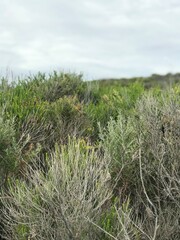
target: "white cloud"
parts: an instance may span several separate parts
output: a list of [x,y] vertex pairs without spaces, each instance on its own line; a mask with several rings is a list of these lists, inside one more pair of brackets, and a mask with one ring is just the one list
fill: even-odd
[[39,71],[49,71],[55,69],[65,69],[75,71],[83,71],[88,78],[132,76],[139,75],[147,75],[156,72],[162,73],[179,71],[180,59],[179,55],[180,45],[180,2],[177,0],[116,0],[112,1],[102,0],[78,0],[74,1],[60,0],[33,0],[29,1],[19,0],[1,0],[0,5],[0,71],[9,67],[18,74]]

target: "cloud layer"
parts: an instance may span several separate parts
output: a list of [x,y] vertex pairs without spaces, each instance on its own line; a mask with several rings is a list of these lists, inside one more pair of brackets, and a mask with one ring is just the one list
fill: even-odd
[[12,1],[8,0],[1,0],[0,5],[0,72],[3,72],[6,68],[10,68],[17,74],[41,71],[63,70],[81,72],[89,79],[107,77],[125,77],[141,75],[148,75],[152,73],[157,73],[176,72],[180,71],[180,2],[177,0],[115,0],[111,1],[103,0],[78,0],[74,1],[60,0],[33,0],[29,1],[19,0]]

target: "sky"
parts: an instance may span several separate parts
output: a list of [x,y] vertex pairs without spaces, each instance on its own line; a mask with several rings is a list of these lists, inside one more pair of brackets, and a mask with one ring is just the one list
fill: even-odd
[[115,77],[115,78],[122,77],[147,76],[155,73],[162,74],[180,72],[180,0],[72,0],[0,0],[0,75],[7,74],[7,72],[11,72],[15,75],[33,74],[39,71],[48,73],[54,70],[59,71],[83,73],[85,79],[91,79]]

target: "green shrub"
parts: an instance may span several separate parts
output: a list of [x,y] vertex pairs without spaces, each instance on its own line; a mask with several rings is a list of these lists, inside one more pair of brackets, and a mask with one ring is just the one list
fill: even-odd
[[96,104],[92,102],[90,102],[85,106],[85,110],[90,120],[93,124],[93,128],[94,130],[92,133],[92,138],[93,140],[98,139],[99,132],[98,123],[100,123],[102,127],[107,127],[107,124],[111,117],[112,118],[117,119],[117,118],[119,111],[121,111],[123,115],[129,116],[133,110],[137,100],[139,99],[142,94],[144,90],[143,86],[139,83],[138,82],[133,84],[128,87],[112,87],[99,89],[99,96],[100,98]]
[[83,98],[86,91],[86,87],[87,85],[82,79],[82,75],[80,75],[72,73],[65,73],[61,72],[59,73],[55,71],[54,72],[48,75],[39,72],[37,75],[31,76],[26,79],[27,80],[20,81],[18,85],[22,86],[26,89],[35,94],[35,96],[39,96],[43,101],[53,102],[65,96],[70,96],[77,95],[79,99]]
[[82,103],[80,102],[76,96],[72,96],[67,97],[59,98],[56,102],[50,103],[47,107],[44,117],[46,123],[51,126],[51,134],[48,140],[49,145],[53,145],[55,142],[59,142],[63,143],[67,142],[68,135],[72,136],[81,137],[87,137],[89,132],[91,131],[91,124],[88,118],[86,113],[84,111],[84,107]]
[[[121,194],[124,195],[128,194],[127,189],[129,190],[133,189],[134,183],[140,178],[137,174],[138,164],[137,160],[134,157],[138,148],[138,143],[136,138],[137,130],[134,124],[134,119],[131,117],[128,118],[120,112],[116,120],[111,118],[108,124],[107,128],[100,128],[100,134],[99,136],[101,141],[100,144],[104,152],[105,156],[111,158],[111,167],[110,167],[113,178],[116,183],[117,187],[116,191],[121,191]],[[123,198],[124,196],[120,196]]]
[[4,120],[4,115],[2,111],[0,114],[0,173],[1,177],[0,182],[1,185],[7,183],[8,177],[9,174],[14,172],[17,168],[18,164],[20,160],[19,158],[19,154],[20,150],[17,141],[16,143],[15,133],[14,124],[13,120]]
[[31,90],[33,89],[28,89],[25,83],[25,81],[14,86],[9,86],[8,90],[0,92],[0,98],[1,106],[5,106],[5,111],[4,116],[7,119],[11,118],[15,118],[16,127],[19,128],[22,123],[27,117],[28,115],[33,114],[39,114],[39,116],[43,116],[42,102],[39,94],[36,95],[34,91]]
[[[34,76],[32,76],[24,80],[8,85],[7,81],[3,80],[1,85],[0,98],[1,106],[5,106],[4,117],[6,119],[15,119],[14,124],[16,131],[15,136],[17,141],[21,140],[21,150],[26,153],[26,158],[30,155],[29,146],[33,146],[35,149],[37,144],[40,144],[43,153],[54,147],[54,143],[58,141],[61,142],[67,142],[67,138],[68,134],[86,137],[91,130],[92,132],[91,124],[83,109],[83,102],[80,100],[89,101],[88,99],[93,96],[92,91],[82,80],[82,76],[74,74],[68,74],[55,72],[48,76],[40,73]],[[22,142],[26,142],[26,145]]]
[[[7,79],[2,79],[0,86],[0,108],[4,109],[0,115],[0,171],[1,175],[0,184],[7,187],[1,189],[1,215],[1,231],[6,239],[57,239],[108,240],[112,239],[121,240],[137,240],[146,239],[151,240],[180,239],[179,225],[180,219],[180,156],[180,89],[179,85],[175,85],[169,89],[163,90],[157,87],[145,92],[143,85],[133,79],[133,84],[121,84],[117,81],[102,82],[98,85],[83,82],[80,75],[55,72],[48,76],[40,73],[18,82],[9,84]],[[69,140],[69,136],[78,138]],[[87,143],[89,140],[94,146]]]

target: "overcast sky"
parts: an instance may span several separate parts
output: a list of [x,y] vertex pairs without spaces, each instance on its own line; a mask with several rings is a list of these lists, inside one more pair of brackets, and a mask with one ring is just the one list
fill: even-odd
[[53,70],[60,70],[84,73],[85,78],[92,79],[106,77],[120,77],[145,76],[155,73],[180,72],[180,0],[72,0],[0,0],[0,75],[8,69],[19,75],[23,74],[34,73],[38,71],[49,72]]

